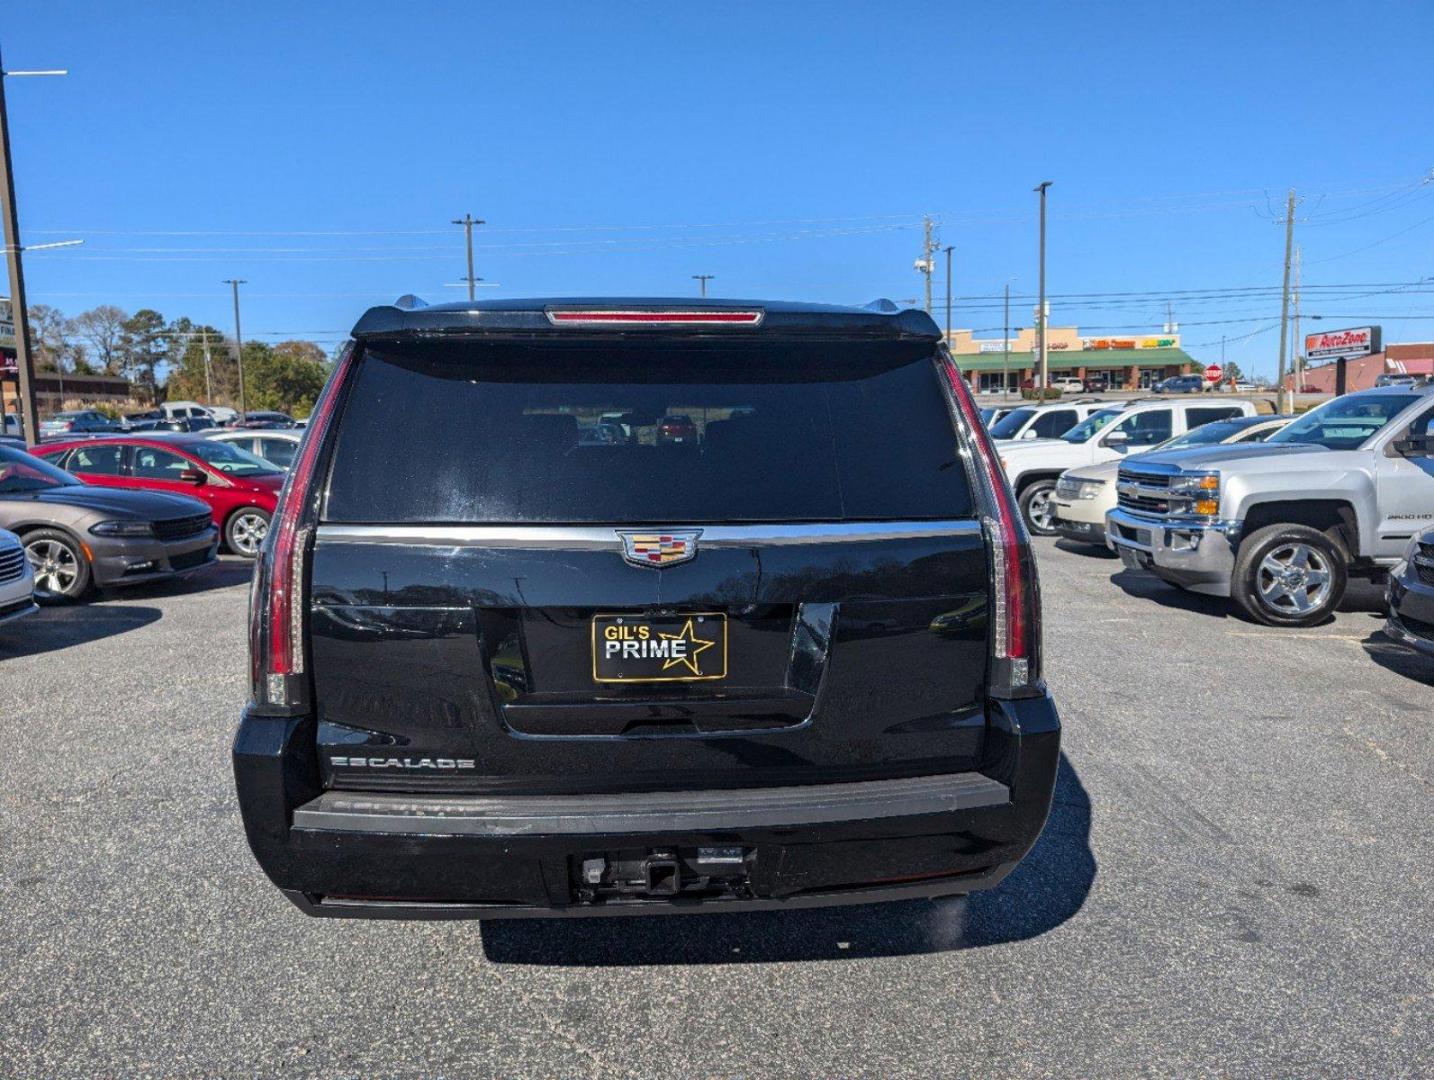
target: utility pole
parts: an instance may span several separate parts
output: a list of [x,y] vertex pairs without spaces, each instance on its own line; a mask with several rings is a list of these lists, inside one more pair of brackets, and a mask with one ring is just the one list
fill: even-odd
[[4,80],[7,75],[64,75],[64,71],[5,72],[0,62],[0,196],[4,202],[3,231],[10,288],[10,297],[16,342],[18,392],[23,436],[27,445],[34,446],[40,441],[33,367],[29,344],[29,316],[23,277],[22,252],[18,221],[7,108],[4,93]]
[[949,245],[944,248],[946,259],[946,315],[945,320],[948,349],[952,343],[952,260],[953,246]]
[[1034,191],[1039,194],[1039,294],[1037,318],[1038,350],[1038,367],[1036,383],[1040,398],[1044,400],[1044,392],[1048,388],[1047,343],[1046,276],[1046,234],[1047,190],[1051,185],[1052,181],[1043,181]]
[[707,282],[715,278],[715,275],[707,274],[696,274],[691,277],[700,282],[700,296],[705,299],[707,295]]
[[206,390],[206,405],[213,405],[211,374],[211,355],[208,329],[202,331],[203,339],[204,366]]
[[1004,316],[1003,339],[1003,369],[1002,398],[1003,402],[1008,399],[1009,393],[1010,332],[1010,285],[1008,280],[1004,288]]
[[239,411],[242,417],[246,412],[245,390],[242,357],[243,342],[240,319],[239,286],[246,283],[246,279],[226,279],[224,283],[230,284],[232,288],[235,328],[237,366],[239,386]]
[[933,238],[933,221],[929,215],[925,215],[923,219],[924,225],[924,236],[922,257],[917,264],[917,269],[924,275],[925,281],[924,297],[925,301],[925,309],[929,316],[932,311],[932,277],[934,269],[934,254],[935,244]]
[[451,223],[464,226],[465,231],[467,258],[467,275],[466,280],[470,302],[475,301],[475,291],[477,280],[474,271],[472,232],[474,226],[487,224],[483,219],[474,219],[470,213],[466,213],[463,219],[454,219]]
[[1285,382],[1290,308],[1290,288],[1294,217],[1296,195],[1292,187],[1288,192],[1287,203],[1285,246],[1283,269],[1282,305],[1279,343],[1277,383],[1277,412],[1284,413],[1293,409],[1293,394],[1288,398],[1289,406],[1287,411]]
[[1303,385],[1303,373],[1302,340],[1300,330],[1300,270],[1301,252],[1298,244],[1294,249],[1293,318],[1293,330],[1291,348],[1292,390],[1297,393]]

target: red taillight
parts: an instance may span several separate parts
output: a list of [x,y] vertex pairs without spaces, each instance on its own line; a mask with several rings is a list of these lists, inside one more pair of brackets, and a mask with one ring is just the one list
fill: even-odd
[[710,324],[756,326],[761,322],[763,313],[759,310],[667,310],[663,311],[643,310],[549,310],[546,315],[554,325],[585,325],[589,326],[641,324],[688,325],[706,325]]
[[309,505],[320,452],[344,381],[353,363],[354,349],[345,351],[313,411],[303,442],[281,493],[271,526],[270,547],[265,554],[260,595],[255,597],[252,618],[264,616],[262,631],[254,638],[257,691],[269,705],[286,705],[293,702],[295,688],[289,684],[292,677],[304,674],[303,630],[304,564],[310,532]]
[[1022,565],[1021,528],[1009,488],[1001,471],[992,445],[965,380],[953,364],[947,363],[944,367],[958,408],[971,433],[975,454],[990,496],[992,513],[986,522],[991,538],[996,584],[995,609],[993,623],[993,650],[997,659],[1011,661],[1013,680],[1024,685],[1031,655],[1027,607],[1029,601]]

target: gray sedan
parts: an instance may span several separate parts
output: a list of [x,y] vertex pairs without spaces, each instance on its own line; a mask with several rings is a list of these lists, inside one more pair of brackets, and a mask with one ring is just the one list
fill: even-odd
[[219,537],[208,505],[189,496],[91,486],[31,454],[0,446],[0,526],[20,536],[35,577],[36,598],[46,603],[79,600],[93,587],[112,587],[150,582],[215,562]]

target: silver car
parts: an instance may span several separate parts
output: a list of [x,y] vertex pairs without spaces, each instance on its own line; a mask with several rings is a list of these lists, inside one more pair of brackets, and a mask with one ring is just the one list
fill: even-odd
[[209,439],[237,444],[241,448],[262,458],[278,468],[288,471],[296,455],[303,436],[302,430],[267,429],[220,429],[206,435]]
[[0,528],[0,626],[35,611],[34,594],[34,576],[19,536]]

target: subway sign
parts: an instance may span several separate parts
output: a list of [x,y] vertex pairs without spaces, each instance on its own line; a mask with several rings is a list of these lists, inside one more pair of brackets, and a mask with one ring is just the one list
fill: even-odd
[[1353,359],[1382,352],[1382,327],[1371,326],[1311,334],[1305,337],[1305,355],[1309,360],[1330,359]]

